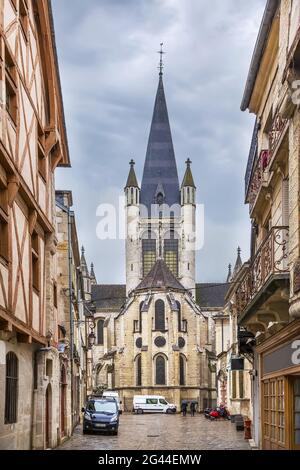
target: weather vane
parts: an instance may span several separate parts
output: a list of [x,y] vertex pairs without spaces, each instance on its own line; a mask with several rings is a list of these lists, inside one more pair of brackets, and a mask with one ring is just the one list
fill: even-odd
[[163,56],[165,53],[163,50],[163,43],[160,43],[160,51],[158,51],[158,54],[160,54],[160,58],[159,71],[160,71],[159,75],[162,76],[163,74],[163,67],[164,69],[163,60]]

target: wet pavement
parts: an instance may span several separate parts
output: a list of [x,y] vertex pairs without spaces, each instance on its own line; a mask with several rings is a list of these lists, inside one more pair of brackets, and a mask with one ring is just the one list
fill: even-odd
[[120,418],[119,436],[114,436],[103,434],[83,435],[81,426],[77,427],[72,438],[59,447],[60,450],[180,450],[249,450],[250,448],[247,440],[244,440],[244,432],[237,432],[234,425],[229,421],[218,421],[212,422],[206,419],[201,415],[183,417],[179,415],[165,415],[161,414],[157,415],[143,415],[123,414]]

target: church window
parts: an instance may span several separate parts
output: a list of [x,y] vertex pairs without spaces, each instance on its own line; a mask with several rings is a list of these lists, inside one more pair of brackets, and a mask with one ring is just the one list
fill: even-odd
[[181,354],[179,358],[180,364],[179,363],[180,367],[180,386],[184,386],[185,384],[185,377],[186,361],[184,356],[182,355]]
[[169,234],[169,238],[166,238],[164,242],[164,258],[167,265],[170,270],[173,274],[174,276],[178,277],[178,239],[175,238],[175,233],[172,229]]
[[151,237],[152,233],[148,231],[148,238],[142,240],[142,245],[143,267],[143,277],[145,277],[150,271],[154,265],[156,261],[156,239]]
[[155,304],[155,330],[158,331],[165,331],[166,327],[165,326],[165,305],[163,301],[161,300],[157,300]]
[[155,381],[156,385],[166,385],[166,361],[164,356],[159,355],[158,357],[157,355],[155,366],[155,376],[156,374]]
[[136,386],[140,387],[141,385],[142,387],[142,359],[140,354],[136,359]]
[[180,332],[182,331],[181,318],[181,305],[177,300],[176,302],[178,310],[178,331]]
[[135,189],[131,188],[131,202],[129,203],[134,204],[134,190]]
[[144,302],[142,302],[140,303],[139,314],[139,332],[142,333],[142,310]]
[[104,343],[104,320],[102,319],[100,319],[97,324],[97,331],[98,345],[103,345]]
[[18,358],[13,352],[9,352],[6,357],[6,377],[5,400],[5,424],[12,424],[17,422],[17,414],[18,392]]

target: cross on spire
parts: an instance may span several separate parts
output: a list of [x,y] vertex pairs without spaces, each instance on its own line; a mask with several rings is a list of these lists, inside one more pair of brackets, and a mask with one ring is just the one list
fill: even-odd
[[190,167],[192,163],[192,162],[189,157],[186,162],[185,162],[188,167]]
[[160,43],[160,51],[158,51],[158,54],[160,54],[160,57],[159,72],[160,70],[159,75],[162,76],[163,74],[163,70],[164,66],[163,61],[163,56],[165,53],[163,50],[163,43]]

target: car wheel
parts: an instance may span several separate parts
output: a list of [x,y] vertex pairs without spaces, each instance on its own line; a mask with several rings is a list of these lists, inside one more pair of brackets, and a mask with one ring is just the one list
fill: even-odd
[[118,431],[114,431],[113,434],[115,436],[119,435],[118,434]]
[[143,414],[143,410],[142,409],[138,409],[137,412],[137,414]]
[[89,433],[89,431],[84,429],[83,430],[83,434],[85,435]]
[[170,409],[167,409],[166,413],[168,414],[172,414],[174,412]]

